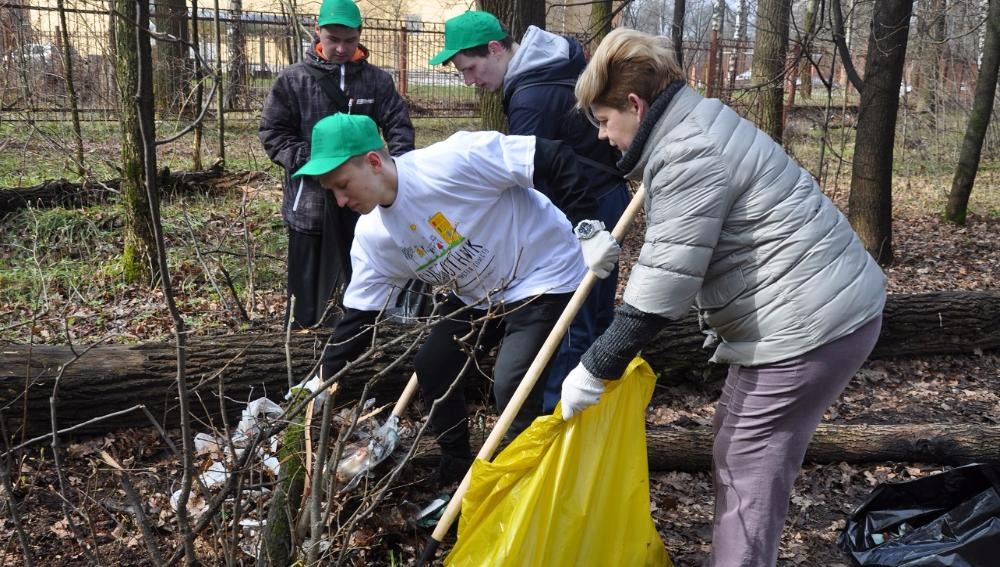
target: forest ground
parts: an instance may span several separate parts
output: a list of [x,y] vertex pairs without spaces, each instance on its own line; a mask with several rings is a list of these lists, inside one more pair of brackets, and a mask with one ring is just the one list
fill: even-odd
[[[160,291],[139,284],[117,284],[107,256],[116,251],[120,221],[113,211],[93,206],[59,228],[45,228],[46,212],[34,211],[1,220],[0,266],[7,268],[0,341],[60,344],[70,335],[78,342],[146,342],[168,337],[172,323],[162,304]],[[150,515],[159,546],[165,554],[173,548],[173,515],[167,500],[178,484],[180,465],[153,430],[114,431],[104,436],[64,440],[63,464],[70,505],[86,513],[85,539],[104,564],[146,564],[143,538],[130,519],[120,482],[98,452],[110,451],[130,472]],[[996,387],[1000,374],[1000,352],[956,356],[929,356],[868,362],[825,416],[825,423],[917,424],[942,423],[995,425],[1000,422],[1000,401]],[[895,263],[886,269],[890,293],[916,293],[940,290],[997,290],[1000,285],[1000,216],[993,196],[977,205],[966,227],[955,227],[941,222],[942,178],[931,177],[920,183],[909,183],[897,193],[894,220]],[[834,543],[847,517],[878,483],[921,477],[949,468],[933,463],[881,462],[866,464],[805,465],[795,487],[781,544],[779,565],[849,565]],[[197,211],[212,211],[188,225],[177,208],[168,218],[179,242],[188,231],[214,243],[216,252],[226,253],[225,237],[238,238],[246,229],[261,241],[259,263],[274,261],[274,268],[258,267],[253,309],[257,328],[279,327],[284,305],[281,271],[282,227],[277,213],[280,191],[273,168],[263,174],[233,173],[221,181],[232,194],[193,201]],[[80,565],[93,563],[74,537],[66,520],[53,463],[49,450],[35,446],[9,464],[20,520],[38,565]],[[435,496],[429,480],[432,470],[408,466],[374,514],[359,524],[350,538],[350,565],[398,565],[412,563],[430,532],[414,525],[412,513]],[[696,566],[708,555],[713,502],[710,473],[651,472],[652,517],[676,566]],[[647,412],[647,424],[683,426],[710,424],[719,383],[660,381]],[[175,279],[186,315],[192,317],[196,332],[244,331],[217,296],[204,293],[207,286],[193,255],[181,256]],[[14,520],[6,513],[0,526],[0,564],[23,565]],[[52,257],[91,263],[94,281],[54,273]],[[224,564],[225,551],[211,538],[196,542],[206,564]],[[39,286],[17,296],[10,291],[19,269],[36,271]],[[640,230],[635,229],[625,245],[626,266],[635,257]],[[998,191],[995,170],[976,191]],[[249,556],[234,548],[229,554],[236,564],[253,564]],[[420,413],[411,410],[405,425],[415,427]],[[845,190],[828,191],[843,206]],[[249,205],[256,213],[239,212]],[[3,487],[0,500],[10,497]]]

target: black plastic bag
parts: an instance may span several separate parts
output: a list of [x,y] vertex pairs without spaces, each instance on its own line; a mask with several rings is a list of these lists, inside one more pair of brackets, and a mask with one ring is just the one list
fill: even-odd
[[397,296],[393,313],[393,319],[401,323],[413,324],[423,322],[433,313],[434,304],[432,286],[418,279],[412,279],[407,281]]
[[985,464],[972,464],[927,477],[896,483],[888,483],[877,486],[868,499],[854,511],[838,539],[838,546],[850,555],[857,565],[868,567],[923,567],[928,566],[969,567],[991,567],[1000,565],[1000,466]]

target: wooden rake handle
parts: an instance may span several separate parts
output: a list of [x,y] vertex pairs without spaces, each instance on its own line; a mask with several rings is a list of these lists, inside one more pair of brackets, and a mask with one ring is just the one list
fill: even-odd
[[395,405],[391,413],[392,416],[401,417],[405,411],[409,404],[418,387],[418,380],[416,372],[414,372],[407,383],[399,399]]
[[[477,459],[490,460],[551,357],[559,345],[564,335],[598,278],[593,272],[588,271],[580,286],[575,292],[521,381],[513,396],[496,423],[477,455]],[[419,565],[431,558],[437,546],[444,538],[452,524],[459,514],[463,497],[469,487],[471,476],[471,469],[466,474],[450,501],[422,555]],[[638,210],[643,206],[645,198],[645,188],[641,184],[611,233],[619,243],[627,232]]]

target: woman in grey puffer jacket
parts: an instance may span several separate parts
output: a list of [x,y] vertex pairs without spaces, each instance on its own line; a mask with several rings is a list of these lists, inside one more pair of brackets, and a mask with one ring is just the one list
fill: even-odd
[[618,167],[647,186],[645,241],[612,325],[592,346],[562,385],[563,414],[566,419],[599,399],[605,379],[619,378],[630,359],[667,324],[682,317],[694,304],[717,344],[713,361],[731,365],[714,418],[713,473],[716,499],[711,566],[774,566],[791,490],[811,437],[822,416],[871,352],[879,333],[885,297],[885,277],[841,213],[821,192],[814,179],[769,137],[718,100],[704,98],[687,86],[669,48],[656,37],[620,28],[609,34],[597,49],[575,88],[579,105],[599,126],[601,137],[624,152]]

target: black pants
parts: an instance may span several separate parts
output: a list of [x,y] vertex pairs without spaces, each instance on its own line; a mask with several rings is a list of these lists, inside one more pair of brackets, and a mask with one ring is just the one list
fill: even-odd
[[286,307],[286,325],[288,316],[294,316],[293,327],[297,329],[315,326],[332,326],[335,319],[333,307],[341,289],[345,287],[351,276],[350,249],[358,215],[352,211],[338,207],[332,198],[327,196],[322,233],[318,234],[303,233],[289,228],[287,292],[290,306],[290,297],[295,296],[294,314]]
[[[496,344],[500,345],[493,371],[493,391],[499,412],[505,408],[569,300],[572,294],[547,294],[535,298],[493,307],[488,321],[474,324],[473,319],[484,318],[484,310],[467,309],[463,312],[454,313],[465,306],[456,298],[449,296],[440,312],[448,314],[433,329],[415,357],[414,364],[423,397],[429,404],[442,397],[464,369],[463,377],[479,370],[475,360],[470,361],[470,355],[477,357],[487,352]],[[430,416],[430,428],[436,436],[444,455],[470,459],[471,451],[463,382],[459,380],[450,395],[438,401]],[[547,369],[540,377],[513,422],[507,436],[512,438],[529,426],[534,419],[543,413],[543,397]],[[481,335],[480,348],[471,350]]]

